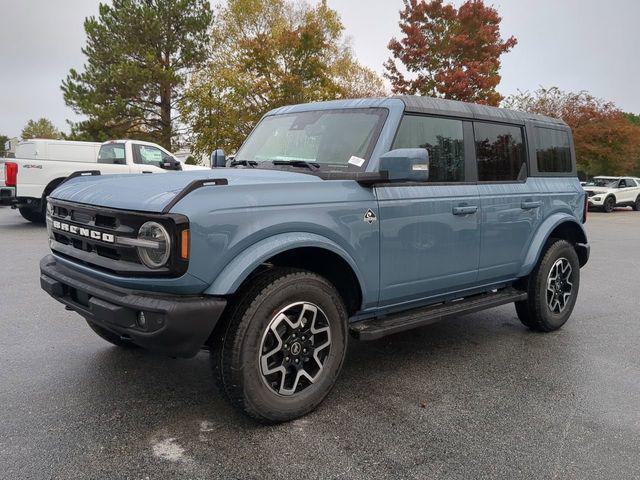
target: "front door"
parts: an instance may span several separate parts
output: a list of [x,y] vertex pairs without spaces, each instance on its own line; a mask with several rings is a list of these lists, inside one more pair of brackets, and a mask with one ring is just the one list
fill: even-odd
[[619,188],[616,193],[616,197],[617,203],[633,204],[636,200],[640,194],[640,189],[637,184],[635,180],[631,178],[624,178],[619,181]]
[[425,148],[429,151],[430,163],[429,181],[423,184],[387,185],[376,187],[375,191],[379,204],[380,238],[381,251],[380,256],[380,307],[386,307],[420,301],[473,285],[477,276],[480,242],[480,216],[478,187],[472,182],[467,183],[464,134],[466,121],[430,116],[405,115],[392,148]]

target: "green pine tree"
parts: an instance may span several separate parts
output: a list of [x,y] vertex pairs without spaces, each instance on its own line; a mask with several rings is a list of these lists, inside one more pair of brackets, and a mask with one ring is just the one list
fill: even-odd
[[177,134],[177,120],[176,105],[180,101],[187,74],[199,68],[207,58],[208,32],[212,17],[208,0],[113,0],[112,4],[99,4],[99,16],[86,18],[84,26],[88,42],[82,51],[88,59],[81,74],[72,68],[61,86],[66,104],[79,114],[86,116],[86,120],[71,125],[72,137],[87,140],[102,140],[121,137],[137,138],[155,141],[170,149]]

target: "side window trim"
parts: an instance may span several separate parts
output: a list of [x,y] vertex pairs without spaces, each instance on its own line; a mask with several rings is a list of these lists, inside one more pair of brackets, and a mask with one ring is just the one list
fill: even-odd
[[478,172],[475,147],[475,139],[473,121],[469,120],[464,120],[463,123],[464,147],[465,151],[465,182],[470,182],[474,183],[478,182]]

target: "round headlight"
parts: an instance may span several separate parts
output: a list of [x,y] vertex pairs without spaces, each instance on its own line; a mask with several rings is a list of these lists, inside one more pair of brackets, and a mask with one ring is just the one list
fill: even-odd
[[138,239],[149,243],[143,246],[138,246],[138,254],[141,261],[148,267],[154,269],[163,267],[169,259],[171,248],[171,242],[169,234],[163,226],[155,222],[151,221],[141,225],[138,235]]

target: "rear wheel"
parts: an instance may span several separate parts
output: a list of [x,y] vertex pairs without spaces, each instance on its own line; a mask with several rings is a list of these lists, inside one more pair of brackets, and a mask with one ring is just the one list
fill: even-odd
[[616,201],[614,197],[610,196],[605,199],[605,200],[603,204],[603,208],[604,212],[609,213],[613,212],[615,208],[616,205]]
[[112,344],[122,348],[129,348],[127,349],[139,348],[138,346],[128,340],[124,339],[120,336],[88,320],[87,319],[87,323],[92,330],[100,337],[106,341]]
[[536,331],[547,332],[561,328],[571,315],[577,298],[580,280],[580,269],[579,262],[574,246],[564,240],[555,240],[550,244],[536,267],[528,278],[528,299],[515,304],[518,317],[524,325]]
[[632,209],[635,211],[640,211],[640,194],[636,199],[633,205],[632,204]]
[[225,325],[212,336],[210,356],[219,388],[233,406],[259,421],[270,423],[288,421],[304,415],[317,407],[330,392],[341,369],[345,357],[347,341],[347,313],[341,297],[333,285],[317,274],[295,269],[276,268],[257,277],[231,307]]
[[43,212],[26,207],[20,207],[19,210],[20,213],[23,218],[33,223],[45,223],[45,216]]

